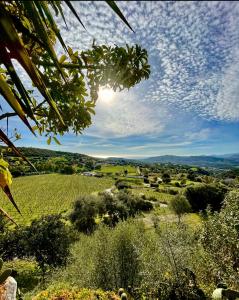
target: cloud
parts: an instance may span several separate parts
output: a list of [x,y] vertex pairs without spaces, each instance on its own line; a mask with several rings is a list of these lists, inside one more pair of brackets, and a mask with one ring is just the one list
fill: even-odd
[[154,107],[151,103],[144,104],[139,101],[137,96],[133,93],[124,91],[126,92],[117,93],[111,101],[112,102],[107,102],[99,100],[96,107],[96,114],[92,121],[93,125],[85,131],[85,134],[100,137],[114,138],[144,135],[156,135],[163,131],[165,124],[170,120],[170,114],[163,106],[159,109],[155,111]]

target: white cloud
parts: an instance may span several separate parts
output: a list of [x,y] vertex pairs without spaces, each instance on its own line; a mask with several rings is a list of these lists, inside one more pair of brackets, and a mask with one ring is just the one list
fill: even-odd
[[96,108],[96,114],[93,120],[93,124],[84,134],[110,138],[113,137],[122,137],[142,135],[159,134],[163,130],[165,125],[170,118],[170,115],[163,106],[159,109],[155,110],[153,105],[149,103],[145,104],[138,101],[138,97],[132,92],[126,92],[116,93],[112,102],[98,101]]

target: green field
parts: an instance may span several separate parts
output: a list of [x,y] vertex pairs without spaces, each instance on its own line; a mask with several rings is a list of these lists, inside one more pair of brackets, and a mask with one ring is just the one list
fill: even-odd
[[133,193],[138,194],[144,194],[147,198],[152,197],[154,197],[159,201],[163,203],[167,203],[171,201],[169,200],[172,200],[174,196],[166,193],[160,193],[153,190],[149,188],[141,188],[139,189],[132,189]]
[[11,187],[12,194],[22,213],[23,217],[20,216],[2,191],[0,194],[0,205],[20,224],[28,224],[32,219],[40,217],[40,216],[69,210],[72,204],[77,198],[80,195],[86,195],[98,191],[102,191],[105,189],[110,188],[113,184],[113,180],[109,178],[103,178],[87,177],[80,175],[70,175],[49,174],[45,175],[38,175],[15,178]]
[[127,170],[128,172],[128,174],[135,175],[136,173],[136,168],[132,166],[128,165],[121,166],[119,165],[115,166],[111,165],[102,165],[101,168],[100,172],[105,173],[113,173],[113,174],[117,173],[124,172],[124,170]]

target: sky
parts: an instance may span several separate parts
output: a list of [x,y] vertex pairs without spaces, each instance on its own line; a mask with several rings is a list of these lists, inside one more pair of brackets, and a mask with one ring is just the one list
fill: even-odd
[[56,18],[66,44],[77,50],[90,48],[94,37],[97,44],[123,45],[127,43],[131,45],[138,44],[147,49],[151,68],[151,74],[149,79],[142,82],[128,91],[113,93],[102,89],[96,107],[96,114],[92,120],[92,125],[84,131],[82,135],[66,134],[61,140],[61,147],[55,144],[47,145],[45,140],[40,137],[36,138],[16,120],[11,121],[11,128],[17,127],[22,133],[22,139],[15,145],[22,146],[29,146],[64,151],[77,152],[99,157],[106,157],[110,156],[136,158],[169,154],[174,155],[212,155],[238,152],[239,146],[239,2],[221,1],[168,1],[117,1],[117,3],[136,33],[131,32],[104,2],[98,1],[74,1],[72,4],[80,16],[87,30],[86,32],[69,10],[64,8],[68,30],[60,16]]

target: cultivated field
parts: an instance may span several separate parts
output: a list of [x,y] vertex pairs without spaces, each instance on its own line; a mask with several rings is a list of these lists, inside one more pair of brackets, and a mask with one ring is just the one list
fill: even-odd
[[128,171],[128,174],[135,175],[136,175],[136,168],[132,166],[128,165],[121,166],[119,165],[114,166],[112,165],[102,165],[101,168],[100,172],[107,173],[114,173],[112,174],[123,172],[126,170]]
[[113,184],[113,180],[109,178],[103,178],[87,177],[79,175],[46,174],[48,175],[38,175],[15,178],[11,187],[12,194],[22,213],[23,217],[18,214],[3,192],[0,193],[0,205],[20,224],[28,224],[32,219],[40,217],[40,216],[69,210],[72,204],[77,198],[79,195],[90,194],[97,191],[102,191],[105,189],[110,188]]

